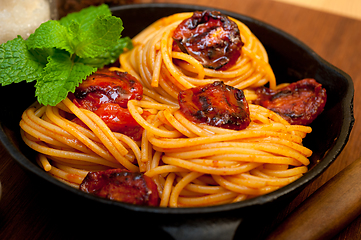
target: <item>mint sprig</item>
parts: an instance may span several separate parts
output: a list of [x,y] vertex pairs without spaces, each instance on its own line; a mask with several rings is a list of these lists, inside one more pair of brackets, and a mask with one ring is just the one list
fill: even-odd
[[121,33],[123,29],[123,24],[120,18],[112,16],[110,11],[107,5],[104,4],[97,7],[91,6],[76,13],[72,13],[61,19],[59,21],[51,20],[40,25],[38,29],[25,40],[19,36],[16,38],[0,45],[0,82],[2,86],[23,81],[29,82],[36,81],[35,88],[35,95],[40,104],[55,106],[67,96],[69,92],[74,92],[76,87],[88,76],[95,72],[99,68],[116,61],[125,48],[132,49],[132,44],[129,37],[121,38]]
[[120,35],[123,29],[122,22],[120,19],[113,16],[98,16],[95,22],[91,25],[87,31],[82,31],[79,28],[79,34],[76,35],[76,42],[74,48],[76,55],[82,58],[93,58],[98,56],[110,48],[109,47],[110,45],[112,49],[116,45]]
[[28,49],[48,49],[52,48],[63,49],[67,51],[72,54],[74,53],[71,38],[67,28],[63,26],[57,21],[53,20],[49,20],[38,27],[33,34],[30,35],[26,42]]
[[57,50],[56,54],[48,57],[48,63],[44,69],[43,73],[40,78],[38,78],[35,85],[36,89],[35,94],[39,102],[54,106],[61,101],[67,96],[69,91],[74,91],[79,84],[79,80],[84,79],[91,74],[96,71],[96,68],[91,67],[78,62],[74,62],[69,56],[69,53],[63,50]]
[[36,56],[29,51],[28,50],[24,40],[19,35],[18,37],[4,44],[0,45],[0,79],[2,86],[7,85],[13,83],[18,83],[22,81],[31,82],[37,79],[41,74],[42,70],[45,66],[44,57]]

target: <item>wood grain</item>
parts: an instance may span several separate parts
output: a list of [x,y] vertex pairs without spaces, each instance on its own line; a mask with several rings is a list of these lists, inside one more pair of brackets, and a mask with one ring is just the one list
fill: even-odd
[[358,216],[361,214],[361,206],[360,202],[361,198],[361,158],[359,158],[336,175],[309,197],[278,226],[267,238],[267,240],[285,240],[289,239],[308,240],[329,239],[336,235]]
[[[361,77],[360,71],[361,67],[360,57],[361,53],[361,21],[341,16],[295,6],[280,2],[265,0],[244,0],[240,1],[228,0],[197,0],[171,0],[172,3],[198,4],[205,7],[213,7],[235,12],[259,19],[283,30],[301,40],[327,61],[349,74],[353,80],[355,88],[354,111],[356,121],[348,144],[338,158],[322,175],[306,188],[270,222],[259,231],[267,234],[280,224],[290,213],[314,192],[335,175],[361,156],[361,149],[358,138],[361,133],[361,125],[357,123],[361,113],[360,105]],[[75,207],[71,207],[73,203],[67,202],[54,206],[51,201],[54,197],[49,189],[38,188],[38,182],[26,174],[12,159],[2,147],[0,147],[0,178],[3,188],[3,194],[0,204],[0,239],[74,239],[92,236],[89,232],[93,225],[84,224],[83,213],[78,213]],[[346,239],[361,239],[361,217],[358,217],[337,234],[333,239],[337,240]],[[171,2],[169,1],[158,1],[141,0],[137,2]]]
[[357,0],[346,0],[348,1],[342,0],[274,0],[277,1],[292,4],[299,6],[313,9],[347,17],[354,18],[360,20],[361,20],[361,1]]

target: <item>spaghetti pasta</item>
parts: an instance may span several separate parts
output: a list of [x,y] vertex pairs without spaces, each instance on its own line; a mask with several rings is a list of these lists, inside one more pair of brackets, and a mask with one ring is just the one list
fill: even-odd
[[221,79],[226,84],[241,89],[252,88],[269,83],[271,89],[276,89],[276,81],[272,70],[268,62],[268,56],[262,44],[242,22],[232,18],[239,28],[241,37],[244,44],[241,55],[234,66],[224,71],[219,71],[203,67],[199,62],[189,55],[179,52],[172,51],[172,46],[173,42],[172,33],[181,21],[192,16],[192,13],[180,13],[158,20],[133,38],[133,42],[135,47],[131,52],[120,56],[120,62],[123,69],[138,78],[149,89],[163,96],[167,96],[172,99],[176,99],[179,91],[197,86],[201,86]]
[[[161,207],[191,207],[230,203],[247,199],[271,192],[301,177],[306,171],[312,151],[302,145],[302,139],[311,131],[311,127],[290,124],[277,114],[263,107],[252,104],[252,100],[257,97],[252,88],[268,83],[271,89],[276,89],[276,82],[265,49],[259,41],[245,25],[236,19],[231,19],[237,24],[244,44],[241,55],[233,67],[219,71],[206,68],[191,56],[172,50],[172,32],[182,20],[190,17],[193,13],[180,13],[158,20],[140,33],[133,39],[134,49],[123,54],[119,58],[121,68],[111,68],[112,71],[127,71],[143,84],[143,100],[128,100],[127,108],[134,119],[143,129],[141,141],[135,141],[126,135],[112,131],[95,113],[79,107],[67,98],[54,107],[35,104],[24,111],[20,124],[23,140],[30,147],[39,152],[38,163],[43,169],[62,181],[77,188],[88,172],[116,168],[143,173],[154,180],[159,194]],[[244,90],[249,106],[251,123],[243,130],[226,129],[193,122],[186,118],[179,109],[177,98],[179,91],[197,86],[201,86],[218,80],[235,87]],[[82,125],[70,120],[74,117],[80,118]]]

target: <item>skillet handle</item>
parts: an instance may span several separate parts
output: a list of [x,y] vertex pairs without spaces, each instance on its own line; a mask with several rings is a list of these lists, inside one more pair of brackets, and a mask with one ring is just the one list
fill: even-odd
[[307,199],[273,232],[268,236],[267,240],[281,240],[292,239],[305,240],[330,239],[345,227],[359,215],[361,214],[361,158],[359,158],[331,179],[315,192]]
[[233,240],[237,229],[239,225],[242,220],[240,219],[219,219],[212,221],[193,221],[183,225],[177,226],[162,226],[162,229],[169,234],[176,240],[197,240],[201,239],[214,240],[220,240],[218,239],[227,240]]

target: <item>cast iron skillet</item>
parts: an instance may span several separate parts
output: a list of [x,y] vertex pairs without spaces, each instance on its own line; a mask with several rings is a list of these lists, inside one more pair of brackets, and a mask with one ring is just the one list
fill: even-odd
[[[1,121],[0,138],[1,142],[15,160],[28,172],[40,178],[40,182],[54,191],[55,198],[61,198],[66,201],[72,200],[72,205],[76,204],[77,209],[92,209],[92,216],[99,214],[107,222],[116,221],[120,229],[125,229],[131,225],[142,223],[150,224],[156,228],[160,227],[167,232],[165,236],[177,239],[232,239],[235,233],[246,236],[250,231],[255,240],[256,235],[253,231],[258,229],[253,224],[256,220],[266,219],[289,202],[308,184],[324,171],[338,156],[348,140],[354,122],[353,113],[353,98],[354,92],[352,80],[348,75],[325,61],[303,43],[286,33],[272,26],[252,18],[231,12],[220,11],[225,14],[240,20],[245,23],[264,45],[269,55],[270,63],[275,73],[278,82],[290,82],[309,77],[314,78],[326,88],[328,96],[328,100],[324,111],[312,125],[313,131],[304,141],[304,145],[313,150],[313,154],[310,159],[310,170],[303,177],[287,186],[269,194],[242,202],[224,205],[200,208],[159,208],[138,206],[102,199],[82,192],[72,188],[56,180],[47,174],[34,163],[34,152],[25,146],[20,138],[18,125],[22,111],[34,101],[34,92],[30,84],[18,84],[0,88]],[[199,6],[168,4],[136,4],[111,8],[113,14],[122,18],[125,28],[122,35],[132,37],[157,19],[179,12],[205,10],[205,7]],[[8,101],[15,96],[21,96],[22,102]],[[151,231],[152,226],[146,231]]]

